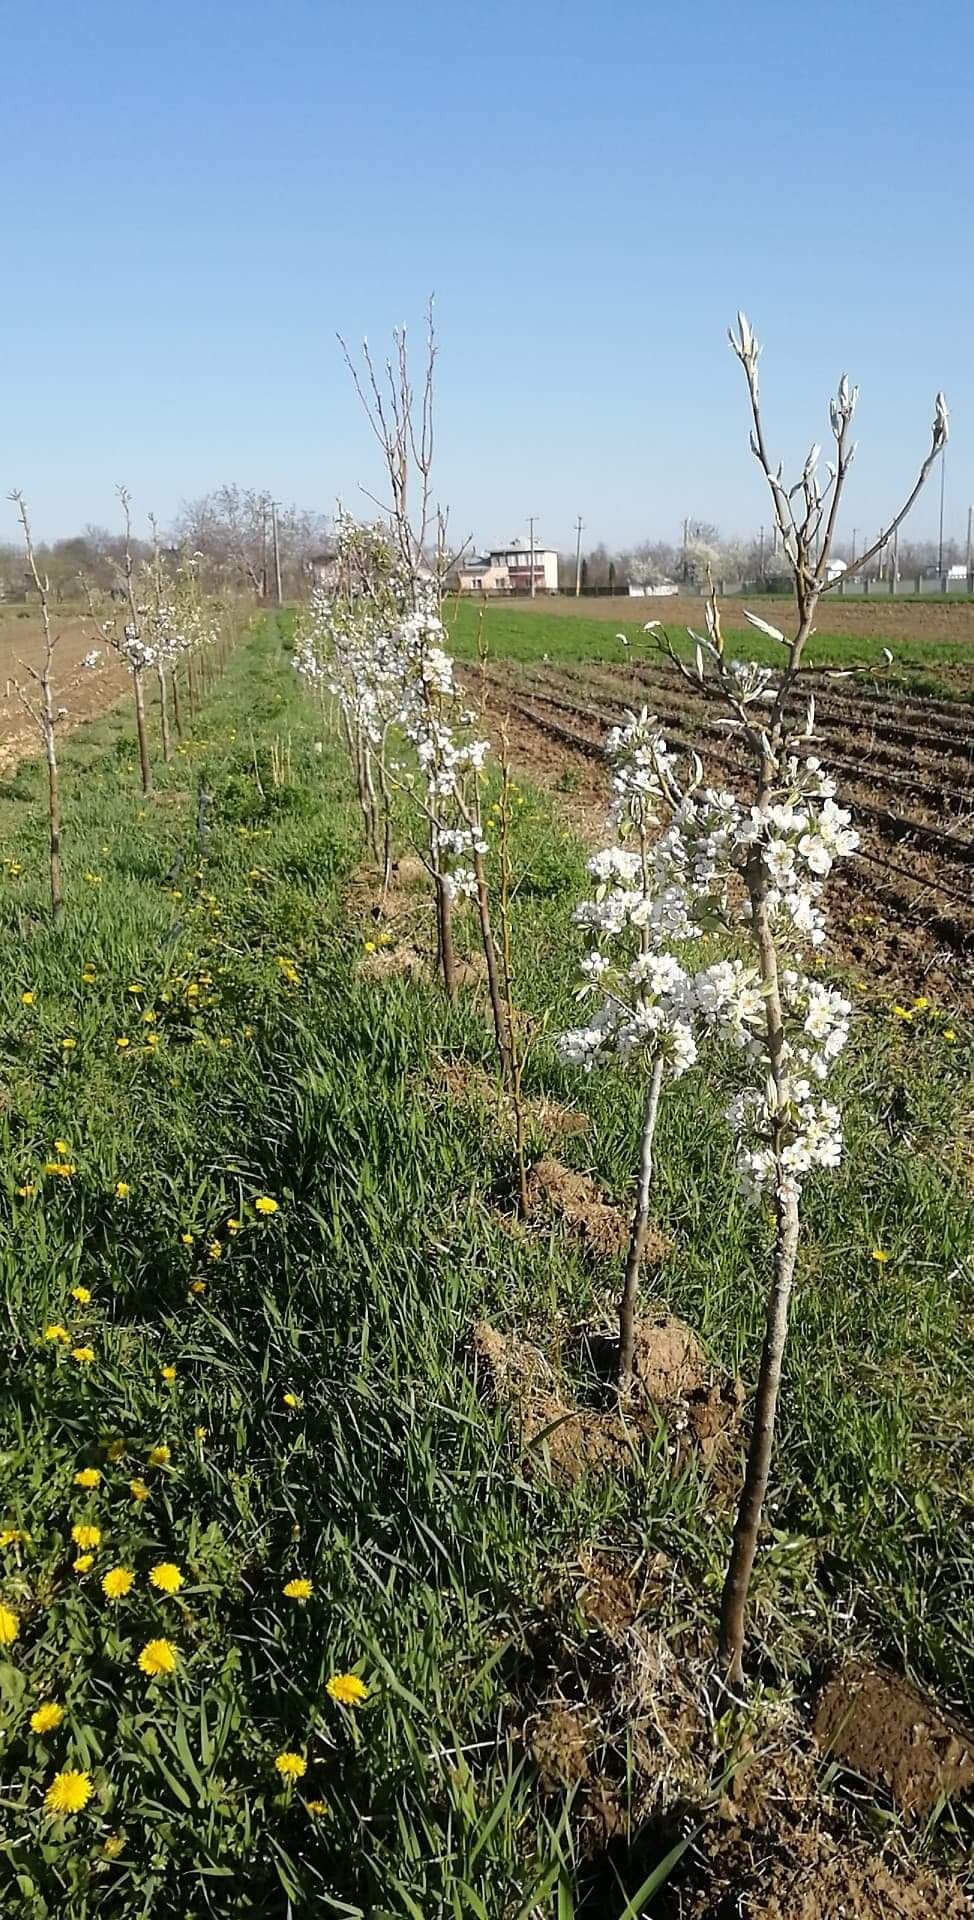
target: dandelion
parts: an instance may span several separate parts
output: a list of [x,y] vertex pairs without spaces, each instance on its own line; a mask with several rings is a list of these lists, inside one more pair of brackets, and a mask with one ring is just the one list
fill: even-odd
[[150,1494],[149,1488],[143,1480],[136,1478],[129,1483],[129,1489],[132,1496],[135,1501],[141,1503],[148,1499]]
[[161,1366],[161,1376],[164,1382],[169,1385],[173,1384],[177,1377],[177,1370],[175,1365],[169,1364]]
[[913,1017],[913,1011],[898,1004],[894,1004],[892,1008],[892,1016],[896,1019],[906,1023],[912,1022]]
[[124,1835],[121,1831],[109,1835],[104,1842],[102,1851],[105,1856],[110,1859],[116,1858],[124,1846]]
[[26,1183],[18,1187],[17,1191],[19,1196],[24,1198],[33,1196],[37,1191],[36,1183]]
[[113,1601],[126,1597],[134,1584],[135,1574],[130,1570],[121,1566],[117,1566],[106,1572],[101,1584],[106,1598]]
[[19,1632],[19,1619],[16,1613],[6,1605],[0,1604],[0,1645],[10,1645],[17,1639]]
[[130,1042],[127,1036],[120,1036],[116,1038],[116,1050],[123,1051],[129,1048]]
[[271,1197],[266,1195],[257,1197],[254,1203],[255,1211],[264,1216],[271,1216],[279,1210],[279,1203]]
[[165,1639],[154,1639],[147,1642],[139,1654],[138,1663],[141,1670],[147,1677],[158,1677],[170,1674],[175,1671],[178,1661],[177,1651],[173,1644]]
[[195,1437],[198,1443],[202,1444],[206,1438],[209,1430],[204,1426],[198,1425],[195,1430]]
[[63,1139],[58,1139],[54,1141],[55,1151],[60,1155],[65,1155],[70,1152],[70,1146],[68,1141]]
[[229,1236],[234,1236],[239,1232],[241,1224],[240,1220],[235,1217],[230,1217],[226,1223],[226,1230]]
[[84,984],[89,985],[95,984],[97,976],[93,969],[87,968],[82,973],[81,977]]
[[79,1305],[87,1305],[91,1299],[91,1291],[83,1285],[80,1284],[71,1289],[71,1298],[75,1300]]
[[60,1041],[62,1051],[67,1052],[76,1049],[77,1043],[76,1039],[70,1036],[66,1036]]
[[222,1256],[222,1247],[221,1243],[217,1241],[213,1241],[209,1245],[207,1250],[210,1261],[218,1261]]
[[64,1716],[64,1708],[54,1701],[45,1701],[31,1714],[29,1723],[32,1731],[38,1735],[42,1735],[57,1728]]
[[155,1467],[167,1465],[171,1458],[171,1450],[167,1444],[162,1443],[153,1447],[147,1456],[149,1465]]
[[327,1810],[326,1803],[317,1799],[305,1801],[306,1811],[313,1816],[319,1817],[325,1814]]
[[116,1183],[114,1191],[116,1198],[124,1200],[130,1197],[132,1191],[131,1184],[121,1180]]
[[101,1477],[100,1469],[89,1467],[80,1470],[74,1477],[74,1485],[91,1490],[99,1484]]
[[35,1004],[35,995],[33,991],[26,991],[21,994],[22,1005],[29,1006]]
[[951,1028],[943,1030],[943,1039],[948,1044],[953,1044],[956,1040],[956,1032]]
[[137,995],[141,995],[145,989],[140,983],[130,983],[127,990],[130,994]]
[[43,1330],[43,1337],[45,1341],[67,1344],[69,1340],[68,1331],[59,1323],[48,1323]]
[[880,1265],[885,1265],[890,1259],[890,1253],[880,1248],[873,1248],[871,1256],[872,1260]]
[[347,1706],[355,1706],[367,1699],[369,1689],[355,1673],[341,1673],[332,1676],[327,1682],[326,1690],[331,1698],[338,1703]]
[[96,1358],[94,1350],[89,1346],[79,1346],[72,1349],[71,1357],[80,1365],[85,1366],[93,1364]]
[[50,1815],[59,1816],[74,1814],[83,1810],[91,1797],[93,1790],[89,1774],[83,1771],[69,1769],[57,1773],[45,1795],[45,1808]]
[[172,1595],[178,1592],[183,1583],[183,1576],[179,1568],[175,1563],[167,1562],[162,1562],[156,1564],[151,1570],[149,1576],[150,1583],[159,1590],[167,1594]]
[[912,1011],[917,1012],[925,1011],[930,1007],[929,999],[925,996],[921,996],[915,1000]]
[[313,1594],[313,1583],[308,1578],[294,1578],[287,1582],[283,1589],[284,1596],[304,1604]]
[[24,1543],[29,1537],[18,1528],[7,1528],[0,1531],[0,1549],[4,1549],[12,1545]]
[[284,1751],[277,1756],[274,1763],[276,1769],[282,1778],[287,1781],[299,1779],[306,1773],[307,1763],[301,1755],[292,1751]]
[[200,1279],[197,1279],[191,1284],[190,1293],[197,1296],[203,1295],[206,1291],[206,1282]]
[[72,1529],[71,1536],[74,1544],[83,1550],[96,1549],[100,1546],[102,1538],[102,1531],[97,1525],[86,1523],[78,1523]]
[[47,1161],[44,1166],[44,1171],[46,1175],[64,1178],[69,1178],[74,1175],[76,1169],[74,1163],[63,1161]]
[[282,1396],[283,1404],[290,1409],[296,1409],[300,1404],[298,1396],[290,1391],[285,1391]]
[[90,1553],[86,1553],[78,1556],[72,1564],[74,1573],[80,1577],[90,1571],[94,1563],[94,1556]]
[[193,1234],[185,1231],[180,1237],[183,1245],[187,1247],[192,1247],[195,1242],[195,1238]]
[[364,941],[364,952],[370,954],[376,952],[376,943],[370,940]]

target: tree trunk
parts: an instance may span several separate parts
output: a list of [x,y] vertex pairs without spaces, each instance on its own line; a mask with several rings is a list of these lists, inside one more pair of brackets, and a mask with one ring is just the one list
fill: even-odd
[[653,1148],[664,1067],[663,1057],[658,1054],[653,1063],[644,1112],[640,1151],[639,1181],[619,1311],[620,1334],[618,1364],[618,1386],[620,1397],[625,1398],[631,1390],[635,1336],[635,1313],[641,1264],[648,1222],[649,1198],[653,1167]]
[[171,671],[171,682],[173,706],[173,714],[176,732],[180,741],[183,737],[183,732],[178,674],[177,670],[174,665]]
[[511,1091],[512,1075],[512,1060],[508,1016],[504,1006],[497,955],[490,919],[488,893],[482,855],[475,851],[473,855],[477,889],[477,900],[482,942],[488,979],[488,986],[503,1084],[506,1091]]
[[49,861],[52,916],[55,927],[59,927],[63,920],[63,902],[61,864],[61,818],[59,788],[59,777],[52,719],[48,716],[45,732],[45,745],[48,773],[49,799]]
[[168,765],[172,757],[172,753],[168,705],[168,693],[164,668],[160,665],[157,670],[159,693],[161,731],[164,763]]
[[452,928],[452,899],[444,876],[438,871],[435,876],[437,918],[438,952],[444,986],[448,1000],[453,1001],[456,995],[456,964]]
[[153,783],[146,722],[143,675],[139,669],[133,673],[134,684],[139,752],[142,788],[144,796],[152,795]]
[[[753,847],[745,875],[751,906],[751,922],[758,955],[764,1001],[770,1073],[776,1099],[772,1135],[776,1166],[776,1235],[773,1272],[746,1467],[721,1604],[719,1660],[727,1684],[739,1687],[743,1682],[743,1658],[747,1605],[773,1451],[777,1406],[800,1229],[799,1201],[787,1183],[781,1155],[785,1144],[783,1116],[789,1091],[777,957],[768,909],[768,877],[760,847]],[[766,770],[762,776],[762,798],[770,783]]]
[[799,1235],[799,1211],[797,1198],[778,1199],[774,1276],[768,1310],[745,1474],[721,1604],[719,1660],[727,1684],[740,1687],[743,1682],[743,1653],[748,1593],[753,1570],[773,1450],[783,1353],[787,1336],[789,1304],[796,1263]]

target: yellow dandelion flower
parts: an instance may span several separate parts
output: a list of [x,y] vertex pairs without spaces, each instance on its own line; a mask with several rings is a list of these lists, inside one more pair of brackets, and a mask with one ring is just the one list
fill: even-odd
[[125,1843],[125,1838],[123,1832],[115,1832],[107,1837],[103,1845],[103,1854],[110,1859],[116,1858],[123,1848]]
[[230,1217],[226,1223],[226,1230],[229,1235],[234,1236],[239,1232],[241,1224],[240,1220],[235,1217]]
[[74,1175],[76,1169],[73,1163],[65,1161],[49,1161],[44,1164],[44,1171],[46,1175],[64,1178],[69,1178]]
[[68,1331],[59,1323],[48,1323],[43,1330],[43,1337],[45,1341],[67,1344],[69,1340]]
[[177,1370],[175,1365],[168,1364],[161,1367],[161,1377],[166,1384],[173,1384],[177,1377]]
[[91,1549],[96,1549],[100,1546],[102,1538],[101,1528],[96,1525],[88,1523],[78,1523],[72,1527],[71,1537],[75,1545],[84,1551]]
[[206,1292],[206,1282],[200,1279],[196,1279],[191,1285],[190,1291],[192,1295],[200,1296]]
[[943,1038],[946,1043],[953,1044],[956,1040],[956,1032],[951,1027],[943,1030]]
[[143,1480],[136,1478],[129,1483],[129,1489],[132,1496],[137,1502],[143,1502],[149,1498],[150,1490]]
[[285,1391],[282,1396],[283,1404],[290,1409],[296,1409],[300,1404],[298,1396],[289,1391]]
[[130,983],[127,990],[130,994],[137,995],[142,994],[145,990],[142,984],[138,983]]
[[284,1596],[302,1603],[306,1602],[313,1594],[313,1584],[309,1579],[300,1577],[292,1579],[286,1583],[283,1589]]
[[205,1426],[199,1425],[195,1429],[195,1437],[197,1442],[201,1443],[207,1438],[208,1430]]
[[65,1155],[70,1152],[70,1146],[68,1141],[63,1139],[58,1139],[54,1141],[55,1151],[60,1155]]
[[26,991],[21,994],[22,1005],[29,1006],[35,1003],[35,995],[33,991]]
[[353,1673],[341,1673],[331,1676],[326,1685],[326,1690],[332,1699],[342,1705],[353,1706],[360,1704],[368,1697],[368,1688],[358,1676]]
[[54,1701],[45,1701],[31,1714],[29,1723],[32,1731],[40,1735],[52,1731],[57,1728],[64,1716],[64,1708]]
[[149,1465],[155,1467],[167,1465],[171,1458],[171,1450],[167,1444],[163,1443],[155,1446],[151,1449],[147,1457]]
[[0,1531],[0,1549],[4,1549],[12,1545],[24,1543],[28,1537],[24,1532],[16,1528],[7,1528]]
[[368,940],[364,942],[364,952],[370,954],[376,952],[376,944],[374,941]]
[[890,1253],[880,1248],[873,1248],[871,1258],[878,1264],[886,1264],[890,1259]]
[[20,1197],[30,1197],[37,1193],[36,1183],[26,1183],[18,1187],[17,1192]]
[[116,1038],[116,1050],[123,1051],[129,1048],[130,1042],[127,1036],[120,1036]]
[[212,1241],[207,1248],[208,1256],[211,1261],[218,1261],[222,1256],[222,1247],[221,1243],[217,1241]]
[[154,1639],[147,1642],[139,1654],[138,1663],[141,1670],[147,1677],[158,1677],[170,1674],[175,1671],[178,1663],[177,1649],[167,1639]]
[[71,1289],[71,1298],[81,1305],[87,1305],[91,1299],[91,1290],[80,1284]]
[[147,1035],[145,1044],[146,1050],[152,1050],[158,1047],[158,1033],[151,1032]]
[[76,1039],[70,1036],[67,1036],[61,1039],[61,1047],[63,1051],[70,1051],[76,1049],[77,1044]]
[[115,1186],[115,1197],[122,1199],[130,1197],[132,1190],[130,1183],[119,1180]]
[[293,1780],[301,1778],[306,1772],[307,1764],[304,1758],[298,1753],[291,1751],[284,1751],[277,1756],[274,1763],[276,1769],[283,1780]]
[[72,1564],[73,1570],[79,1576],[88,1573],[94,1564],[94,1556],[90,1553],[86,1553],[78,1556]]
[[310,1814],[316,1817],[323,1816],[327,1810],[326,1803],[317,1799],[305,1801],[306,1810]]
[[892,1016],[896,1019],[908,1023],[912,1021],[913,1017],[912,1011],[898,1004],[894,1004],[892,1008]]
[[116,1566],[106,1572],[101,1584],[106,1598],[113,1601],[126,1597],[131,1590],[135,1577],[134,1572],[122,1566]]
[[920,996],[915,1001],[912,1010],[915,1012],[928,1010],[930,1004],[929,999],[925,996]]
[[279,1203],[270,1196],[264,1195],[255,1199],[254,1203],[255,1211],[264,1216],[274,1215],[279,1209]]
[[142,1019],[145,1024],[153,1024],[157,1019],[157,1015],[154,1009],[148,1008],[143,1011]]
[[89,1346],[79,1346],[72,1349],[71,1357],[80,1365],[85,1366],[93,1364],[96,1358],[94,1350]]
[[186,1232],[180,1236],[182,1244],[187,1247],[192,1247],[195,1242],[195,1238],[193,1234]]
[[89,1467],[80,1470],[74,1477],[74,1485],[89,1489],[94,1488],[99,1484],[101,1477],[100,1469]]
[[10,1645],[17,1639],[19,1632],[19,1619],[16,1613],[4,1604],[0,1604],[0,1645]]
[[167,1594],[172,1595],[178,1592],[183,1583],[183,1576],[180,1569],[175,1563],[167,1562],[157,1563],[150,1571],[149,1580],[154,1587]]
[[97,978],[96,974],[93,970],[87,969],[82,974],[81,978],[84,984],[94,984]]
[[91,1797],[93,1790],[89,1774],[84,1771],[68,1769],[57,1773],[45,1795],[45,1807],[49,1814],[56,1816],[70,1815],[82,1811]]

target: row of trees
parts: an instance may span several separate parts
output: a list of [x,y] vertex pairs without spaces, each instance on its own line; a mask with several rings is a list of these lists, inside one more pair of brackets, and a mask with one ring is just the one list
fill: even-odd
[[[602,543],[581,556],[581,588],[583,593],[626,594],[631,586],[653,587],[668,582],[706,593],[710,578],[728,590],[747,586],[751,591],[790,588],[791,573],[776,527],[748,540],[724,537],[712,523],[688,522],[686,541],[646,541],[631,549],[611,550]],[[864,569],[859,556],[886,530],[876,530],[855,540],[835,539],[829,558],[845,562],[852,578],[888,583],[892,574],[905,581],[936,579],[951,567],[967,564],[966,544],[946,538],[941,549],[938,540],[893,540],[887,536]],[[559,554],[559,590],[574,594],[576,581],[576,553]]]
[[[612,778],[611,840],[589,863],[594,890],[575,915],[589,936],[578,997],[585,1018],[559,1037],[562,1058],[585,1071],[610,1060],[640,1086],[643,1120],[635,1160],[630,1245],[620,1292],[617,1392],[623,1411],[632,1394],[634,1330],[643,1246],[650,1212],[658,1113],[669,1081],[703,1070],[722,1092],[743,1198],[771,1212],[766,1325],[752,1406],[746,1464],[723,1593],[717,1642],[719,1676],[734,1691],[743,1685],[748,1599],[770,1473],[791,1299],[801,1240],[803,1190],[809,1175],[838,1165],[843,1149],[840,1110],[824,1090],[849,1035],[852,1006],[807,966],[825,938],[826,883],[835,862],[854,854],[859,838],[817,753],[814,694],[806,694],[804,653],[822,597],[831,590],[836,522],[855,449],[850,433],[858,395],[843,375],[829,408],[834,454],[823,480],[816,445],[790,490],[767,450],[758,386],[759,344],[742,314],[730,341],[745,373],[751,410],[751,445],[769,490],[778,546],[790,578],[796,613],[789,634],[751,614],[747,617],[782,648],[780,670],[727,655],[715,590],[690,661],[655,622],[662,657],[707,698],[743,751],[743,791],[710,785],[696,753],[672,750],[650,713],[626,714],[606,743]],[[402,340],[386,394],[372,378],[370,417],[386,458],[392,503],[387,527],[343,526],[337,591],[317,599],[303,631],[297,664],[337,698],[356,775],[368,841],[388,880],[392,792],[406,794],[435,899],[440,969],[447,994],[454,991],[451,920],[456,900],[475,902],[486,964],[502,1083],[520,1109],[506,842],[502,832],[497,892],[488,884],[484,789],[492,748],[457,684],[439,615],[442,576],[426,566],[432,352],[418,429]],[[889,530],[898,531],[947,441],[947,413],[938,394],[928,452]],[[407,477],[420,446],[421,530],[409,520]],[[727,935],[729,958],[701,960],[715,934]],[[876,562],[881,539],[857,556],[859,569]],[[524,1195],[523,1127],[517,1127],[520,1192]],[[501,927],[500,955],[494,938],[493,904]]]
[[[35,558],[48,583],[54,605],[77,599],[82,576],[99,592],[110,592],[125,566],[127,552],[136,567],[153,565],[160,550],[171,565],[191,555],[206,593],[251,592],[258,601],[272,602],[277,596],[278,569],[283,599],[296,599],[307,593],[312,562],[329,548],[329,523],[323,515],[275,502],[269,494],[229,484],[185,505],[170,528],[143,538],[90,525],[78,534],[36,546]],[[20,544],[0,543],[0,599],[15,601],[37,598],[36,583]]]

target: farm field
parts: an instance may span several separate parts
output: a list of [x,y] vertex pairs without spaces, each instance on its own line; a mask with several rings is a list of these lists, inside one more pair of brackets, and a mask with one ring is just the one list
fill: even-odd
[[[125,693],[129,678],[123,663],[115,655],[103,656],[96,672],[87,671],[81,663],[93,647],[92,626],[80,611],[55,610],[54,627],[60,636],[57,649],[58,695],[67,713],[61,727],[69,729],[99,714]],[[37,750],[37,731],[18,698],[14,682],[29,686],[28,668],[40,668],[43,652],[42,626],[36,613],[26,609],[0,608],[0,770],[9,767],[25,754]]]
[[[970,740],[950,695],[866,690],[867,736],[839,693],[822,696],[823,725],[875,855],[908,875],[836,884],[843,951],[863,989],[841,1080],[848,1149],[840,1171],[810,1185],[773,1495],[753,1596],[754,1688],[744,1709],[712,1708],[712,1643],[763,1317],[769,1223],[738,1200],[717,1090],[678,1082],[663,1110],[640,1408],[627,1435],[608,1423],[597,1354],[614,1316],[640,1093],[621,1069],[586,1077],[558,1063],[551,1035],[572,1020],[586,838],[605,797],[597,743],[622,704],[645,697],[701,740],[706,716],[641,660],[631,669],[506,612],[522,654],[489,629],[488,712],[509,716],[515,762],[516,993],[529,1028],[531,1221],[513,1220],[511,1127],[497,1094],[471,911],[456,913],[467,983],[451,1007],[432,979],[433,917],[407,860],[384,903],[363,852],[351,777],[336,733],[294,673],[289,616],[255,626],[148,801],[137,801],[128,715],[109,713],[63,745],[67,918],[59,934],[46,921],[42,774],[27,761],[2,781],[0,1195],[7,1332],[2,1368],[0,1911],[29,1920],[328,1913],[372,1920],[572,1920],[711,1920],[862,1916],[970,1915],[974,1595],[974,1337],[971,950]],[[88,1771],[94,1794],[79,1817],[51,1822],[42,1795],[63,1767]],[[473,609],[461,608],[456,651],[475,649]],[[855,1673],[837,1714],[831,1675]]]
[[[842,959],[870,993],[935,994],[946,1004],[970,1006],[974,992],[974,718],[966,697],[974,688],[974,664],[948,665],[951,694],[941,682],[943,659],[934,647],[897,648],[893,683],[878,675],[858,682],[831,681],[820,671],[809,674],[825,756],[839,778],[841,799],[853,808],[864,838],[860,856],[835,884],[833,911]],[[621,661],[622,646],[587,655],[585,622],[575,648],[573,623],[500,610],[497,631],[489,609],[482,630],[491,654],[487,675],[492,711],[515,728],[521,751],[546,781],[587,799],[591,817],[601,821],[606,793],[601,756],[605,733],[625,709],[647,704],[674,738],[693,743],[732,790],[744,778],[745,759],[716,724],[703,699],[667,662],[654,657],[647,638],[631,627],[633,655]],[[468,653],[480,620],[477,609],[463,605],[452,635]],[[863,643],[849,640],[834,648],[821,639],[817,659],[845,662],[848,648],[863,657]],[[773,658],[774,644],[755,632],[746,640],[749,653]],[[916,663],[909,674],[901,669],[904,650]]]

